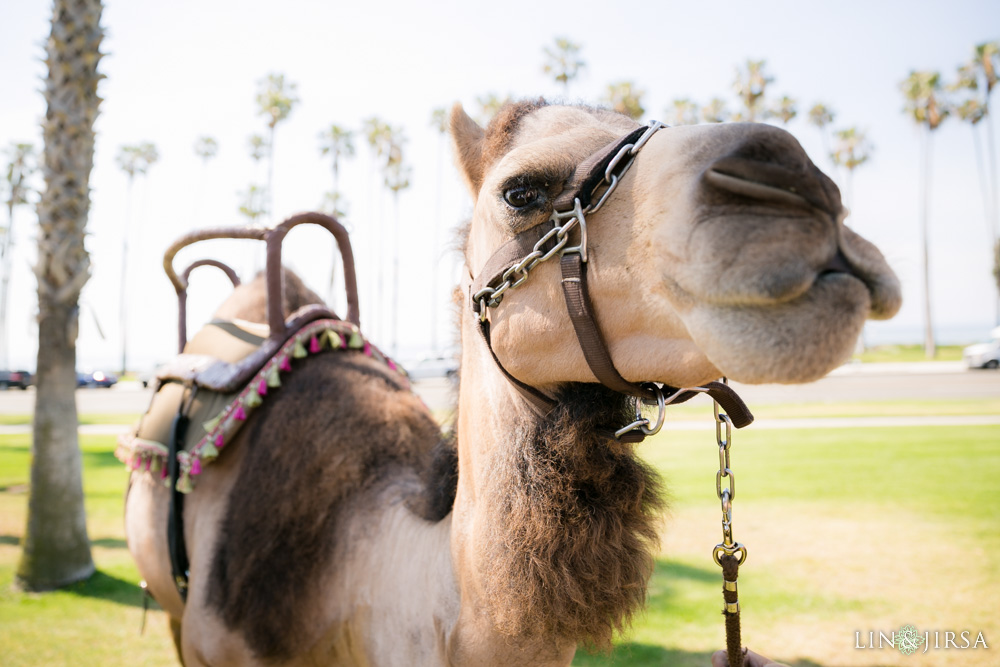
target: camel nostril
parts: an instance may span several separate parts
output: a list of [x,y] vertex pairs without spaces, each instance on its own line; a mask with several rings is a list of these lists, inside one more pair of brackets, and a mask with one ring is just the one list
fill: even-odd
[[840,273],[845,273],[850,275],[854,275],[855,271],[848,261],[842,250],[838,247],[836,254],[822,267],[818,270],[819,278],[829,274]]
[[840,209],[839,194],[832,182],[825,184],[829,179],[812,165],[789,165],[735,156],[727,156],[714,161],[705,173],[705,180],[718,189],[734,194],[759,200],[802,206],[814,207],[836,216]]

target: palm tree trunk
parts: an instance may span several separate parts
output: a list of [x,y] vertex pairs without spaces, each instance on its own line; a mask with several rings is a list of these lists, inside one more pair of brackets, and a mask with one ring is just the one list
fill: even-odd
[[[1000,181],[998,177],[993,115],[987,103],[987,112],[985,120],[987,124],[989,165],[990,165],[990,185],[992,210],[989,222],[994,248],[1000,238]],[[995,322],[1000,326],[1000,285],[998,285],[997,298],[995,305]]]
[[89,211],[89,179],[93,164],[94,126],[100,100],[98,94],[102,4],[100,0],[54,0],[51,36],[46,44],[48,72],[45,88],[47,110],[43,125],[44,144],[43,169],[46,187],[38,206],[38,260],[35,269],[38,280],[39,334],[30,490],[26,531],[16,577],[20,585],[35,591],[63,586],[87,577],[94,572],[84,510],[81,455],[78,447],[75,369],[79,295],[90,274],[90,258],[83,244]]
[[0,281],[0,368],[9,368],[9,339],[8,335],[9,327],[7,319],[7,309],[12,259],[10,255],[12,242],[12,233],[14,218],[14,200],[13,195],[8,203],[9,222],[0,252],[0,271],[2,271],[2,281]]
[[119,311],[121,338],[121,374],[124,375],[127,371],[127,334],[128,330],[127,313],[127,283],[128,236],[132,214],[132,204],[134,176],[130,175],[128,181],[127,192],[126,211],[123,234],[121,272],[120,296]]
[[392,285],[391,336],[391,351],[393,357],[398,357],[398,334],[399,300],[400,285],[399,280],[399,254],[400,250],[399,235],[399,191],[393,192],[394,207],[393,236]]
[[[997,239],[994,221],[992,195],[990,185],[988,181],[989,177],[984,164],[983,153],[979,131],[978,124],[971,124],[976,161],[984,207],[984,217],[987,227],[991,259],[993,258]],[[1000,286],[996,286],[994,298],[995,312],[995,321],[1000,325]]]
[[928,359],[934,359],[936,352],[933,330],[929,273],[929,217],[930,195],[932,130],[925,129],[923,135],[922,176],[922,202],[921,221],[923,278],[924,296],[924,342],[925,354]]
[[275,134],[275,124],[271,123],[270,127],[268,153],[268,179],[267,190],[268,212],[269,220],[273,222],[275,220],[274,213],[274,197],[273,188],[274,160],[275,148],[274,144]]

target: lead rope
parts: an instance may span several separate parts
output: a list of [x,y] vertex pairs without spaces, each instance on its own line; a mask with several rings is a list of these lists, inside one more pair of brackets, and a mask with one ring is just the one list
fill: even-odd
[[[732,518],[732,502],[735,497],[735,476],[730,465],[730,452],[732,432],[732,422],[729,416],[720,406],[713,398],[713,414],[716,424],[716,437],[719,448],[719,469],[716,475],[716,487],[717,495],[721,502],[723,541],[713,548],[713,559],[722,569],[724,583],[723,588],[724,603],[723,612],[725,623],[728,660],[730,667],[744,667],[745,663],[746,649],[742,647],[740,623],[740,609],[737,586],[738,568],[746,560],[747,550],[743,545],[733,541]],[[722,483],[723,477],[728,480],[727,487],[723,490]],[[727,379],[722,377],[722,383],[728,385]],[[723,437],[723,424],[725,428],[725,437]]]

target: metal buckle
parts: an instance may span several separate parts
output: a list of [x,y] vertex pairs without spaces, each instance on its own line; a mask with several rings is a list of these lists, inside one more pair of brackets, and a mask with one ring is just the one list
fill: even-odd
[[665,421],[666,409],[667,402],[661,388],[653,383],[649,383],[644,386],[653,390],[656,395],[656,403],[658,411],[656,421],[650,427],[651,421],[642,415],[642,406],[646,400],[641,398],[637,399],[635,409],[635,421],[619,429],[615,433],[615,438],[619,439],[627,433],[634,430],[640,430],[645,436],[654,435],[660,431]]
[[580,230],[580,243],[575,246],[564,246],[560,252],[559,255],[574,254],[579,254],[585,264],[588,260],[587,248],[588,242],[586,220],[583,208],[579,198],[574,198],[574,210],[566,212],[553,212],[552,217],[553,224],[557,224],[563,219],[569,218],[569,221],[561,227],[566,233],[560,233],[561,237],[568,238],[568,232],[575,226],[579,226]]

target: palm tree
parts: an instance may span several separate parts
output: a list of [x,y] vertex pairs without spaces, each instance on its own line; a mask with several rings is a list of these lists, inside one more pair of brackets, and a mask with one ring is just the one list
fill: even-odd
[[774,103],[769,113],[772,116],[780,119],[783,125],[787,126],[788,123],[797,116],[797,101],[789,96],[784,95]]
[[339,192],[339,164],[342,157],[346,158],[354,156],[355,151],[353,141],[353,132],[335,124],[331,124],[329,128],[319,135],[321,156],[331,155],[333,171],[333,192]]
[[240,203],[238,209],[239,213],[248,219],[248,226],[253,226],[258,224],[259,218],[266,216],[268,212],[266,205],[266,191],[263,187],[251,184],[246,191],[238,193]]
[[[443,170],[445,147],[445,138],[448,132],[448,114],[446,108],[434,108],[432,112],[430,125],[437,131],[439,139],[438,144],[436,193],[435,202],[435,214],[433,224],[433,246],[436,253],[441,246],[440,234],[442,223],[442,187],[444,175]],[[438,308],[437,297],[439,289],[439,272],[436,261],[431,274],[431,301],[430,305],[432,348],[435,353],[439,351],[438,330]]]
[[717,97],[711,99],[709,103],[701,108],[701,116],[703,121],[707,123],[719,123],[723,122],[729,117],[729,113],[726,108],[725,101]]
[[47,75],[44,91],[48,111],[42,123],[44,141],[43,174],[46,185],[38,205],[38,257],[35,271],[38,282],[38,314],[39,338],[27,526],[16,578],[21,586],[34,591],[64,586],[89,577],[94,571],[86,525],[77,429],[75,354],[79,295],[90,274],[90,262],[84,240],[90,204],[89,180],[93,164],[94,124],[99,108],[98,83],[103,77],[98,71],[103,30],[101,25],[102,5],[100,0],[54,0],[51,34],[46,44]]
[[[994,274],[997,278],[998,299],[996,306],[996,322],[1000,325],[1000,258],[1000,230],[1000,184],[997,163],[997,148],[995,138],[995,129],[993,117],[990,113],[990,105],[992,93],[997,84],[1000,67],[1000,41],[993,41],[975,45],[972,61],[966,66],[969,71],[968,75],[976,84],[981,78],[984,92],[981,102],[982,108],[982,115],[986,120],[990,173],[989,186],[991,210],[988,221],[994,252]],[[976,115],[974,110],[969,118],[974,127],[978,122],[970,119]],[[981,162],[981,155],[977,153],[977,157]]]
[[933,331],[929,279],[929,243],[928,239],[931,171],[931,140],[934,132],[949,114],[949,110],[939,99],[941,88],[940,73],[932,71],[911,71],[909,76],[899,85],[906,100],[904,111],[922,128],[921,183],[920,189],[923,195],[921,205],[921,222],[924,296],[925,336],[924,346],[927,358],[934,358],[936,349]]
[[407,140],[402,129],[394,129],[390,128],[388,133],[389,143],[383,181],[386,188],[392,193],[394,208],[393,230],[391,236],[393,240],[392,254],[393,258],[392,275],[393,296],[392,300],[390,338],[390,348],[394,357],[398,352],[398,319],[400,286],[399,277],[399,252],[400,218],[399,196],[402,191],[410,186],[411,168],[405,164],[402,149]]
[[218,151],[218,143],[212,136],[201,136],[196,141],[194,148],[195,154],[202,160],[203,165],[207,165],[208,161],[215,157]]
[[271,74],[258,82],[258,93],[256,99],[258,106],[258,114],[264,116],[268,119],[269,137],[267,144],[269,161],[267,187],[268,209],[273,209],[273,186],[275,131],[277,124],[286,119],[299,99],[296,95],[297,83],[286,83],[284,74]]
[[487,125],[501,108],[510,100],[509,96],[500,97],[495,93],[490,92],[483,96],[478,96],[476,99],[481,111],[477,116],[476,120],[483,126]]
[[542,47],[546,57],[546,61],[543,65],[543,72],[552,76],[556,82],[562,85],[564,96],[568,96],[569,82],[577,77],[580,71],[586,67],[586,63],[579,58],[580,46],[565,37],[556,37],[555,42],[555,48]]
[[849,210],[853,205],[853,175],[855,169],[869,160],[873,149],[864,131],[854,127],[834,132],[836,141],[834,150],[832,154],[832,159],[835,165],[845,168],[847,172],[845,192],[846,203]]
[[773,77],[769,76],[765,69],[766,65],[766,60],[753,61],[748,59],[744,67],[736,66],[736,74],[733,86],[743,106],[743,110],[734,115],[734,120],[752,122],[765,119],[767,113],[765,106],[765,95],[767,85],[773,81]]
[[7,158],[7,166],[5,172],[5,181],[7,188],[6,202],[8,210],[8,223],[0,243],[0,305],[0,368],[8,368],[8,337],[7,308],[9,292],[9,283],[13,264],[12,256],[14,213],[16,207],[29,203],[28,196],[30,189],[28,182],[36,170],[34,147],[28,143],[12,143],[6,152]]
[[365,310],[373,315],[370,319],[372,331],[376,331],[383,326],[382,317],[384,313],[384,253],[380,252],[383,233],[383,198],[375,191],[377,184],[375,179],[383,175],[383,158],[388,151],[391,128],[386,122],[376,116],[372,116],[362,121],[362,131],[369,146],[373,168],[370,173],[369,196],[372,203],[371,210],[375,210],[374,199],[378,197],[378,213],[369,229],[369,248],[370,260],[367,265],[370,269],[368,281],[368,291],[373,301],[373,307]]
[[[347,158],[354,155],[353,132],[335,124],[331,124],[327,130],[319,134],[321,156],[331,156],[333,169],[333,188],[325,197],[325,207],[333,215],[338,218],[343,216],[345,206],[342,195],[339,189],[339,167],[341,157]],[[328,300],[332,301],[334,297],[335,278],[338,272],[338,264],[339,250],[335,239],[332,243],[332,252],[330,274],[328,284]]]
[[699,110],[697,104],[686,98],[674,99],[671,106],[666,109],[666,117],[670,119],[670,125],[693,125],[699,123]]
[[609,104],[614,111],[624,114],[635,120],[641,119],[645,111],[640,102],[646,91],[639,90],[631,81],[619,81],[608,85],[603,100]]
[[158,152],[154,144],[147,142],[138,144],[121,146],[116,160],[120,168],[125,172],[128,178],[126,214],[124,224],[122,243],[122,257],[120,291],[120,325],[122,338],[121,367],[121,374],[127,373],[127,270],[129,228],[132,215],[132,194],[135,175],[146,175],[149,169],[158,159]]
[[204,189],[207,181],[208,169],[208,162],[218,154],[218,142],[211,136],[204,135],[197,138],[193,146],[195,155],[201,159],[203,172],[197,180],[197,184],[191,202],[195,212],[196,219],[201,223],[202,204],[204,197]]
[[816,103],[810,109],[808,115],[808,122],[818,128],[820,132],[824,154],[832,161],[832,154],[829,147],[829,140],[825,128],[832,123],[835,117],[835,112],[823,103]]

